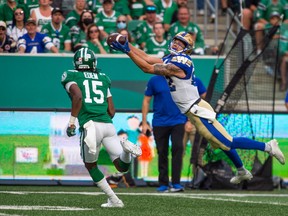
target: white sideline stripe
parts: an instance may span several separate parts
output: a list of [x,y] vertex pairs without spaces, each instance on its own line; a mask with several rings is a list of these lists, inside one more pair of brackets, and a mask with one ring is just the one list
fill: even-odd
[[81,208],[77,207],[63,206],[24,206],[6,205],[0,205],[0,209],[3,210],[44,210],[61,211],[77,211],[94,210],[91,208]]
[[[213,196],[222,197],[288,197],[288,194],[259,194],[247,193],[249,194],[242,193],[244,194],[236,193],[210,193],[212,194],[204,193],[140,193],[132,193],[128,192],[130,193],[117,193],[117,195],[129,195],[133,196],[137,195],[154,196],[175,196],[179,197],[188,196],[194,196],[209,197]],[[102,192],[61,192],[36,191],[20,191],[22,192],[16,191],[0,191],[0,193],[7,194],[17,194],[21,195],[30,194],[64,194],[89,195],[93,196],[104,195],[104,193]]]
[[12,214],[8,214],[0,213],[0,216],[23,216],[25,215],[20,215]]

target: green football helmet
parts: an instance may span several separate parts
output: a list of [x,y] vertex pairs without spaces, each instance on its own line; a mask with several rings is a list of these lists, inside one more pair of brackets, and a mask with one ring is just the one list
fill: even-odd
[[91,49],[87,48],[82,48],[78,50],[77,50],[74,55],[74,61],[73,61],[75,69],[78,70],[86,70],[95,71],[95,69],[97,65],[97,59],[94,53]]

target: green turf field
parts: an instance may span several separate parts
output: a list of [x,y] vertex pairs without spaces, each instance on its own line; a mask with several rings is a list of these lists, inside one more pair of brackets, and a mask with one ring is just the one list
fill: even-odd
[[45,216],[89,216],[93,215],[126,216],[140,216],[144,215],[151,216],[180,216],[189,215],[214,216],[239,215],[270,216],[272,215],[283,216],[287,215],[288,209],[288,194],[286,189],[271,192],[239,191],[197,191],[188,189],[184,192],[180,193],[156,193],[154,187],[142,188],[130,188],[122,189],[118,188],[114,189],[120,198],[124,201],[125,207],[121,209],[103,209],[99,206],[106,201],[106,196],[96,187],[75,187],[69,186],[65,187],[55,186],[0,186],[0,215]]

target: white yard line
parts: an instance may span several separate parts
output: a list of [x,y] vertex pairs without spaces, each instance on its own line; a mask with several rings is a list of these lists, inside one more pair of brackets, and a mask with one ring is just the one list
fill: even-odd
[[[133,196],[135,195],[156,196],[180,196],[180,197],[184,195],[187,196],[196,196],[215,197],[213,196],[222,197],[288,197],[288,194],[274,194],[268,193],[270,194],[264,193],[259,194],[257,193],[140,193],[142,192],[138,193],[124,192],[126,193],[116,193],[119,195],[129,195]],[[20,194],[18,195],[32,194],[75,194],[96,196],[105,194],[102,192],[69,192],[61,191],[55,192],[49,191],[51,192],[45,191],[0,191],[0,194]]]
[[77,207],[63,206],[27,206],[9,205],[0,205],[0,210],[45,210],[62,211],[79,211],[94,210],[91,208],[81,208]]

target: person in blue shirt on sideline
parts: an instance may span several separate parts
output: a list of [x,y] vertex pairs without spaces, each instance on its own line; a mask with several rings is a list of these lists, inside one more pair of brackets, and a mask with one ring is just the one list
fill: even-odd
[[45,34],[37,32],[37,28],[36,21],[31,18],[27,20],[26,25],[27,33],[18,39],[18,52],[21,53],[45,53],[47,49],[53,53],[58,53],[58,49],[57,48],[53,43],[50,37],[49,37]]
[[151,99],[154,97],[153,104],[153,117],[152,121],[153,133],[156,145],[158,156],[158,168],[159,174],[158,178],[159,184],[158,192],[169,192],[169,175],[168,168],[169,160],[168,162],[169,148],[169,140],[171,137],[172,149],[172,186],[170,189],[171,192],[179,192],[184,190],[180,183],[182,164],[183,146],[184,126],[187,121],[187,117],[181,113],[179,109],[173,101],[171,97],[169,88],[166,81],[165,77],[157,75],[151,78],[148,82],[145,91],[142,106],[142,131],[145,135],[147,130],[152,130],[147,123],[147,116]]

